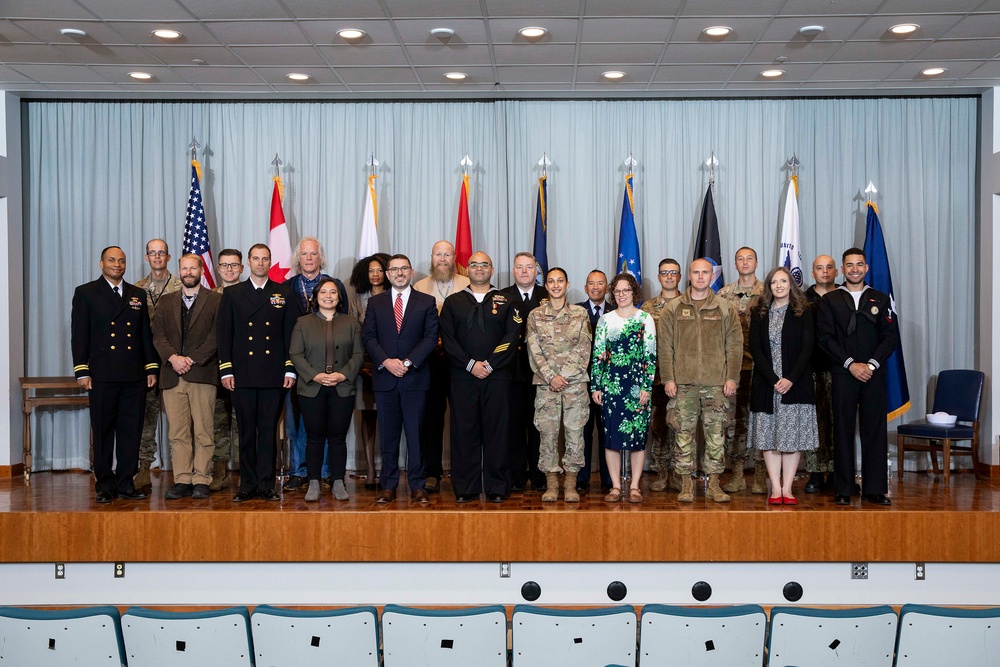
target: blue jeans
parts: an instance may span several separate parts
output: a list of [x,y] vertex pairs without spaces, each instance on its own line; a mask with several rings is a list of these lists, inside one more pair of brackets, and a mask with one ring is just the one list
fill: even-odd
[[[292,389],[287,395],[285,408],[286,412],[285,429],[290,445],[290,475],[307,478],[306,449],[306,431],[301,414],[292,401],[292,393],[296,390]],[[328,455],[329,443],[328,441],[324,443],[322,471],[322,477],[329,477]]]

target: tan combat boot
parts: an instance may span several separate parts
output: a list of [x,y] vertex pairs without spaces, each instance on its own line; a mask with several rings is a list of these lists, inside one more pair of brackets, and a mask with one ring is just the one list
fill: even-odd
[[214,492],[219,491],[229,486],[228,473],[227,467],[225,461],[215,461],[213,464],[212,482],[209,486],[209,490]]
[[722,489],[719,484],[719,474],[710,474],[706,495],[709,499],[719,503],[730,502],[731,498]]
[[678,492],[682,490],[682,476],[672,471],[669,476],[669,482],[668,489]]
[[721,488],[728,493],[736,493],[746,489],[746,484],[744,472],[742,465],[738,469],[734,468],[730,480]]
[[657,471],[657,478],[650,485],[650,491],[659,492],[665,491],[668,485],[669,472],[664,467]]
[[685,475],[681,475],[680,480],[680,490],[676,500],[679,502],[688,503],[692,503],[694,499],[693,494],[693,482],[689,473]]
[[134,489],[139,490],[151,486],[150,469],[150,462],[146,461],[140,461],[140,467],[134,478]]
[[550,473],[546,473],[546,490],[543,494],[541,500],[544,502],[554,502],[558,500],[559,480],[558,473],[548,472]]
[[580,501],[580,496],[576,489],[576,473],[566,473],[564,477],[564,483],[563,490],[565,503],[576,503]]
[[750,493],[759,495],[768,493],[767,483],[768,477],[766,469],[763,461],[757,461],[755,463],[753,484]]

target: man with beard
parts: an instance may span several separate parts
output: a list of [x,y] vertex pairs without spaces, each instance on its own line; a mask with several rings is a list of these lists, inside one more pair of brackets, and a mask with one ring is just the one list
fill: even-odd
[[195,254],[186,254],[179,259],[179,275],[183,286],[181,291],[164,295],[160,302],[159,317],[153,321],[153,342],[162,360],[160,383],[167,420],[174,484],[165,494],[167,501],[190,496],[195,499],[209,498],[212,479],[211,463],[215,447],[213,439],[213,416],[218,378],[217,333],[217,312],[222,296],[218,293],[201,287],[203,260]]
[[511,467],[509,431],[510,366],[515,356],[522,323],[517,307],[511,298],[490,284],[494,272],[490,256],[478,251],[469,258],[470,286],[447,298],[440,314],[441,339],[451,362],[451,435],[452,484],[458,504],[476,501],[484,490],[489,503],[501,503],[510,495]]
[[[429,360],[430,386],[427,396],[421,439],[422,457],[425,468],[425,490],[431,493],[438,491],[443,472],[442,464],[445,417],[450,389],[450,363],[440,341]],[[440,240],[432,246],[431,275],[413,284],[413,290],[434,296],[439,315],[447,297],[469,287],[469,278],[456,273],[454,245],[446,240]]]

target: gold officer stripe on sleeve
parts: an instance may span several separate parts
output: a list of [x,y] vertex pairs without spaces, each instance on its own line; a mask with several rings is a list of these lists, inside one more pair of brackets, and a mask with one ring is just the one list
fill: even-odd
[[499,353],[504,351],[508,349],[509,345],[509,343],[504,343],[500,345],[499,345],[495,348],[493,352],[495,353]]
[[85,370],[89,370],[89,365],[87,364],[82,364],[74,366],[74,372],[79,371]]
[[220,362],[220,367],[219,365],[220,370],[224,370],[232,368],[232,363],[230,362]]
[[155,363],[148,363],[150,364],[146,364],[145,369],[148,370],[154,370],[159,368],[159,364]]

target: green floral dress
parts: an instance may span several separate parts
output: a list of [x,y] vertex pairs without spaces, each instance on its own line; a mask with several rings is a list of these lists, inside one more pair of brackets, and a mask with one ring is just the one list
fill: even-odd
[[651,408],[651,399],[643,406],[639,406],[639,391],[651,392],[656,366],[656,340],[654,319],[646,312],[637,310],[630,318],[623,318],[615,311],[603,315],[598,322],[595,333],[592,363],[591,391],[602,391],[602,411],[606,432],[606,448],[614,450],[642,450],[645,446]]

